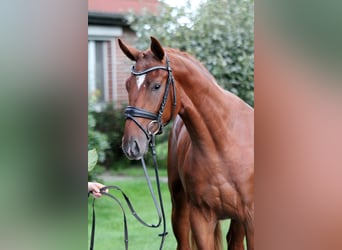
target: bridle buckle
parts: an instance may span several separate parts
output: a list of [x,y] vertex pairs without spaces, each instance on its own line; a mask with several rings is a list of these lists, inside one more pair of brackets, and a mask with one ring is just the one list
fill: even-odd
[[[147,126],[147,131],[149,135],[154,136],[158,134],[159,134],[162,129],[162,124],[156,120],[152,120]],[[156,129],[153,128],[157,125]]]

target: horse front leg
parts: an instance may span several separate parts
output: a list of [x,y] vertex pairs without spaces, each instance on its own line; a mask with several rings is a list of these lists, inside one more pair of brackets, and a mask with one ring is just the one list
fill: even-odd
[[250,206],[246,206],[245,211],[246,218],[245,221],[245,226],[247,242],[247,249],[250,250],[254,250],[254,205],[252,204],[248,205]]
[[251,227],[248,223],[246,226],[246,231],[247,245],[247,249],[250,250],[254,250],[254,229],[252,225]]
[[205,211],[194,206],[191,206],[190,213],[190,220],[192,235],[196,244],[198,250],[222,250],[222,238],[220,226],[219,222],[213,212]]
[[245,229],[243,223],[240,222],[232,219],[230,224],[229,231],[226,237],[227,243],[227,249],[232,250],[244,250],[244,243]]
[[190,232],[189,209],[189,205],[180,181],[172,184],[170,187],[172,202],[172,225],[174,234],[177,241],[177,250],[190,250],[190,244],[189,240]]

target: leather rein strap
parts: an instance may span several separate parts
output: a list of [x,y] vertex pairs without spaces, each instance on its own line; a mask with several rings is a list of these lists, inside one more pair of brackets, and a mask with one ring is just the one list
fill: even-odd
[[[161,222],[163,222],[163,232],[158,236],[162,237],[159,250],[162,250],[166,235],[167,235],[166,228],[165,214],[163,204],[161,192],[157,161],[156,160],[156,154],[154,142],[154,138],[152,143],[150,143],[153,161],[154,163],[155,175],[160,207],[159,205],[154,192],[152,186],[147,170],[144,158],[140,159],[142,164],[146,180],[147,180],[149,190],[153,200],[158,216],[158,224],[149,224],[144,221],[137,213],[133,207],[127,195],[123,191],[122,189],[117,186],[106,186],[100,189],[101,194],[109,197],[115,201],[120,207],[123,215],[124,221],[124,236],[125,250],[128,250],[128,229],[126,215],[125,211],[120,201],[116,197],[109,193],[105,192],[106,189],[113,189],[117,190],[121,193],[125,200],[133,216],[144,226],[152,228],[156,228],[160,226]],[[92,205],[92,211],[93,209],[92,218],[92,225],[90,245],[90,250],[94,250],[95,226],[96,219],[95,210],[95,198],[93,198]]]

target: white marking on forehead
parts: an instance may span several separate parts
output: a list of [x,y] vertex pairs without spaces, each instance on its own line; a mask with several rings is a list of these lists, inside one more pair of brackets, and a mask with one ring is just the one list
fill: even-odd
[[145,79],[145,75],[146,77],[145,73],[144,75],[136,76],[136,80],[138,88],[139,90],[140,88],[143,83]]

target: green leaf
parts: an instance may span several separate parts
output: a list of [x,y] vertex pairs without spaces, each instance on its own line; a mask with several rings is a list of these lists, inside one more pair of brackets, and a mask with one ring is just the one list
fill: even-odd
[[93,149],[88,151],[88,172],[92,171],[96,164],[98,159],[98,155],[96,149]]

